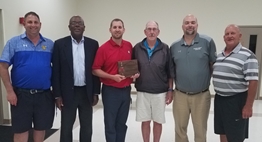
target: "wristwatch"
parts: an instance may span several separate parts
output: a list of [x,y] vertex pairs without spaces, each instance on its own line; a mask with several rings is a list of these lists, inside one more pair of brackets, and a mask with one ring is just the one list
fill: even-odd
[[173,88],[169,88],[168,90],[169,92],[173,92],[175,90]]

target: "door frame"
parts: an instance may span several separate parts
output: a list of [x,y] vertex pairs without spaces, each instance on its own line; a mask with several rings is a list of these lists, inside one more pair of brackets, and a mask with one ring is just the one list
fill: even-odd
[[[4,110],[3,112],[4,107],[3,103],[3,99],[2,84],[3,84],[0,80],[0,125],[3,124],[4,124]],[[4,31],[3,24],[3,20],[2,9],[0,9],[0,49],[3,49],[4,45],[4,33],[3,29]]]
[[[261,85],[262,81],[261,83],[262,75],[262,49],[260,49],[259,48],[260,52],[257,52],[258,50],[258,47],[256,47],[256,54],[258,56],[260,56],[260,60],[258,61],[259,63],[259,74],[258,87],[256,97],[255,99],[262,99],[262,96],[260,95],[262,90]],[[241,32],[243,30],[241,29],[256,28],[260,28],[262,32],[262,25],[240,25],[238,26]],[[243,32],[242,35],[243,37]]]

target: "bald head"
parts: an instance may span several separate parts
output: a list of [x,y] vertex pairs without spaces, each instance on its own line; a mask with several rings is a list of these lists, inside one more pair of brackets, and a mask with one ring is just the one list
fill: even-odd
[[190,14],[189,14],[185,16],[183,20],[183,25],[186,21],[190,20],[191,21],[195,21],[197,24],[197,19],[194,15]]
[[239,27],[235,24],[231,24],[227,26],[225,30],[225,33],[228,29],[232,29],[231,28],[236,30],[236,32],[241,33]]

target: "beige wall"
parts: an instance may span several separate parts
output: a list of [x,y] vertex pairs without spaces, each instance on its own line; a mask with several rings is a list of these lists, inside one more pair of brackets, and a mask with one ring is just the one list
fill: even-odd
[[[39,14],[42,24],[41,33],[45,36],[54,40],[58,38],[69,34],[68,28],[68,24],[69,18],[73,15],[77,14],[76,9],[77,4],[75,0],[0,0],[0,8],[2,11],[3,19],[4,35],[4,43],[0,43],[0,51],[2,51],[2,45],[13,36],[20,34],[24,32],[23,26],[19,24],[19,17],[23,17],[25,13],[30,11],[34,11]],[[1,82],[2,92],[2,96],[4,115],[4,119],[10,119],[9,105],[6,100],[6,93],[3,85]]]
[[159,37],[169,45],[182,36],[182,28],[181,30],[182,20],[185,15],[191,13],[197,16],[199,25],[198,31],[201,33],[206,34],[214,38],[219,50],[221,50],[224,45],[222,37],[225,28],[228,24],[235,23],[241,25],[262,25],[262,20],[261,16],[262,10],[260,6],[262,5],[262,0],[256,0],[245,1],[235,0],[189,0],[185,1],[171,0],[119,0],[79,0],[78,9],[79,14],[82,15],[86,23],[86,34],[90,35],[98,39],[101,44],[110,37],[108,30],[110,21],[114,18],[118,17],[124,20],[126,29],[124,37],[129,40],[134,44],[141,40],[144,36],[143,31],[146,22],[150,20],[155,20],[159,23],[161,32]]
[[[198,19],[199,27],[198,29],[199,33],[205,34],[211,36],[214,40],[217,46],[217,51],[221,51],[224,47],[223,37],[224,30],[227,25],[233,23],[240,25],[262,25],[262,18],[261,18],[262,8],[261,10],[262,0],[252,0],[248,1],[232,0],[189,0],[185,1],[171,0],[118,0],[79,0],[78,9],[79,14],[82,15],[86,23],[86,34],[98,40],[101,44],[107,40],[108,40],[110,35],[108,31],[110,21],[114,18],[118,17],[124,21],[126,30],[124,38],[132,42],[133,45],[140,41],[144,38],[143,30],[147,21],[152,20],[156,20],[159,24],[161,32],[159,37],[169,45],[182,36],[182,20],[184,16],[190,13],[194,14]],[[214,94],[213,86],[211,84],[211,93]]]
[[[126,31],[124,38],[130,41],[134,44],[140,41],[144,38],[143,30],[147,21],[150,20],[155,20],[159,23],[161,32],[159,37],[169,45],[176,40],[181,37],[182,33],[181,26],[183,17],[189,13],[195,14],[198,18],[199,28],[198,32],[211,36],[215,41],[219,52],[224,46],[222,37],[224,29],[228,24],[233,23],[241,25],[262,25],[262,18],[261,18],[262,8],[261,10],[262,0],[251,0],[247,1],[233,0],[194,0],[181,1],[175,0],[108,0],[0,0],[0,10],[2,8],[4,25],[4,40],[5,42],[12,37],[21,33],[24,32],[23,26],[19,25],[18,18],[23,16],[27,11],[36,11],[40,16],[42,23],[42,28],[41,33],[46,36],[54,40],[58,38],[69,34],[67,26],[68,24],[68,19],[73,15],[81,15],[85,21],[86,28],[85,35],[97,39],[100,44],[109,39],[110,35],[108,31],[110,21],[117,17],[123,19],[125,23]],[[6,102],[4,118],[10,118]],[[213,92],[212,85],[211,86],[211,92]]]

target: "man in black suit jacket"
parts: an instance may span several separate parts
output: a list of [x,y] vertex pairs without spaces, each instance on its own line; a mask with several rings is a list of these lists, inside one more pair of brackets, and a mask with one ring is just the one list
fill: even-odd
[[92,115],[93,111],[92,106],[96,105],[98,101],[98,94],[100,94],[100,82],[98,77],[92,75],[92,66],[97,50],[99,46],[97,41],[90,38],[84,37],[83,34],[85,27],[83,19],[79,16],[73,16],[69,22],[69,29],[71,32],[71,36],[64,37],[55,41],[52,61],[53,67],[53,73],[52,82],[53,92],[56,99],[56,103],[57,107],[61,110],[61,125],[60,142],[73,142],[72,133],[73,125],[75,121],[77,108],[78,109],[80,124],[80,142],[91,142],[92,136]]

